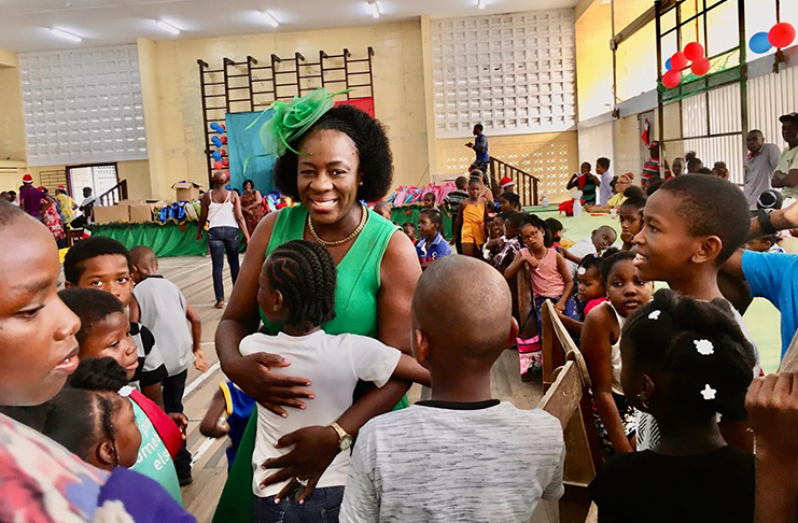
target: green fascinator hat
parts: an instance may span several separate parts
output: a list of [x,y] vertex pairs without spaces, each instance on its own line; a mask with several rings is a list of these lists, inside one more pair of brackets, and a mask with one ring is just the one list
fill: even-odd
[[259,137],[267,155],[283,156],[289,150],[295,153],[300,154],[289,145],[300,137],[334,106],[334,98],[348,91],[341,91],[333,93],[324,88],[319,88],[308,94],[301,97],[296,97],[289,103],[281,101],[275,102],[252,123],[246,128],[249,129],[255,125],[267,111],[273,110],[273,116],[266,122],[260,127]]

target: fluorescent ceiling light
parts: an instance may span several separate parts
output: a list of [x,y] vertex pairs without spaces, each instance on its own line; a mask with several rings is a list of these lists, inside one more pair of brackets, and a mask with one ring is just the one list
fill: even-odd
[[82,38],[76,35],[60,29],[55,28],[51,28],[50,31],[53,34],[64,39],[74,42],[78,43],[82,41]]
[[260,13],[266,22],[266,23],[275,28],[279,27],[279,23],[277,19],[272,15],[266,11],[264,11]]
[[486,0],[478,0],[478,5],[477,3],[478,9],[485,9],[486,5]]
[[174,35],[178,35],[180,34],[180,30],[172,25],[162,20],[157,20],[156,22],[158,26],[159,27],[164,30]]
[[369,1],[367,4],[369,12],[374,18],[379,18],[380,14],[379,8],[377,2],[375,1]]

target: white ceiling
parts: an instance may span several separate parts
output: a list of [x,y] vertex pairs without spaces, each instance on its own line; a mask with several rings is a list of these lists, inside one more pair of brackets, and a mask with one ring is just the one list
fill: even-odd
[[[140,36],[155,40],[188,39],[269,32],[349,27],[406,20],[425,14],[437,17],[450,17],[575,7],[578,0],[486,0],[485,10],[476,9],[477,0],[377,0],[382,16],[375,20],[368,13],[366,0],[0,0],[0,48],[21,52],[91,47],[135,42]],[[53,26],[83,37],[83,42],[75,45],[48,32]],[[180,36],[173,36],[156,26],[156,19],[162,19],[182,30]],[[268,26],[258,12],[268,10],[282,24],[276,29]]]

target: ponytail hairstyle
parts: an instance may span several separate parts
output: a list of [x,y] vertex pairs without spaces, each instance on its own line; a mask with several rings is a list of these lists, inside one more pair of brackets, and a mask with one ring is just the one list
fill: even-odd
[[319,244],[302,240],[294,240],[277,247],[268,257],[263,267],[272,289],[280,291],[289,314],[286,323],[295,326],[306,325],[307,329],[320,326],[335,319],[335,296],[337,273],[335,263],[329,251]]
[[724,300],[717,299],[710,302],[680,296],[669,290],[660,290],[655,294],[654,299],[635,313],[624,325],[621,338],[621,351],[632,353],[633,366],[643,372],[662,377],[668,385],[666,389],[673,395],[670,401],[681,414],[693,421],[701,421],[712,417],[717,413],[734,420],[746,419],[744,402],[747,390],[753,378],[753,369],[756,363],[755,350],[746,338],[731,312],[729,304]]
[[544,235],[544,245],[548,248],[552,247],[553,243],[553,234],[547,223],[534,214],[529,214],[524,217],[523,223],[521,227],[525,225],[531,225],[537,229],[543,231]]
[[577,274],[582,268],[586,271],[595,268],[604,282],[606,284],[606,277],[603,276],[603,267],[613,256],[620,252],[616,247],[610,247],[600,255],[594,253],[584,256],[577,267]]

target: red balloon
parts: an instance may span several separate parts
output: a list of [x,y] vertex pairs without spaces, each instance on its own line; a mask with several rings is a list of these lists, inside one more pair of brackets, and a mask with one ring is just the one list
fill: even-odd
[[783,22],[773,26],[769,32],[768,37],[769,42],[775,47],[780,48],[785,48],[792,44],[796,37],[796,30],[790,23]]
[[222,163],[224,167],[227,167],[229,165],[229,161],[226,157],[222,159]]
[[226,144],[227,142],[227,137],[225,136],[221,136],[220,139],[221,143]]
[[680,84],[682,77],[681,71],[676,69],[672,69],[663,75],[662,80],[663,85],[667,88],[671,89],[676,87]]
[[214,163],[214,169],[219,170],[221,170],[223,167],[223,163],[220,161],[218,161]]
[[684,47],[684,54],[687,59],[694,62],[699,60],[700,58],[704,57],[704,49],[700,43],[696,42],[691,42]]
[[710,70],[711,66],[710,62],[706,57],[701,57],[692,63],[691,68],[692,73],[697,76],[702,76],[706,74]]
[[688,61],[684,53],[679,51],[675,53],[671,58],[671,64],[672,70],[679,71],[687,67]]

